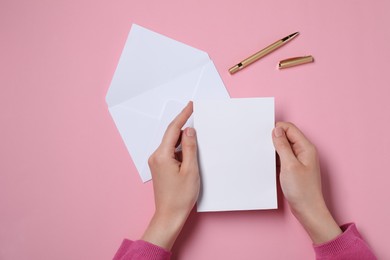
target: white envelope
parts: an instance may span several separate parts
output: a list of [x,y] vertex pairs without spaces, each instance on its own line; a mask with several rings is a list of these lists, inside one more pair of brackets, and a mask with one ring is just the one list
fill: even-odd
[[[113,119],[141,177],[144,182],[150,180],[151,176],[147,161],[152,152],[158,147],[168,124],[190,100],[209,99],[228,99],[229,95],[213,63],[207,53],[166,37],[137,25],[133,24],[126,42],[106,97],[108,108]],[[188,126],[192,126],[192,120],[188,120]]]

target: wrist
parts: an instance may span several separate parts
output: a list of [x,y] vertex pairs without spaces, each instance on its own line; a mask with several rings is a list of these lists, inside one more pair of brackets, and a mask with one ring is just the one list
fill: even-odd
[[310,237],[314,244],[321,244],[329,241],[335,238],[342,233],[340,228],[334,219],[327,207],[325,202],[321,202],[311,207],[295,209],[297,208],[291,209],[294,215],[304,228]]
[[143,240],[161,247],[167,250],[171,250],[172,247],[176,239],[184,225],[187,218],[187,216],[182,215],[178,215],[164,214],[160,212],[155,212],[155,213],[150,222],[143,236],[142,235],[142,240]]

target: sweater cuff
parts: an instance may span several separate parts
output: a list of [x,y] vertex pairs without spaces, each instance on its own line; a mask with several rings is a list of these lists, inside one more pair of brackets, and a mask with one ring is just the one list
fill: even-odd
[[171,252],[163,248],[143,240],[138,240],[134,242],[133,246],[138,248],[139,250],[139,255],[147,258],[148,259],[153,259],[158,260],[163,259],[167,259],[171,256]]
[[148,242],[141,240],[132,241],[127,239],[124,239],[114,258],[115,259],[138,259],[163,260],[170,259],[171,253],[163,248]]
[[362,239],[362,238],[356,227],[355,223],[350,223],[340,226],[343,233],[338,236],[334,239],[323,244],[313,245],[317,258],[325,257],[331,255],[336,255],[345,250],[357,242],[357,239]]

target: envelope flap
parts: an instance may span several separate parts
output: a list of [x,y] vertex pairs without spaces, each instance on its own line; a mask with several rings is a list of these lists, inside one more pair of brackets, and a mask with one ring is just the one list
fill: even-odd
[[207,53],[199,50],[167,37],[144,28],[133,23],[113,78],[106,97],[106,101],[109,107],[116,105],[123,102],[132,97],[168,82],[182,74],[201,66],[209,61]]
[[218,72],[212,61],[211,60],[208,64],[203,67],[202,74],[198,82],[195,92],[193,96],[193,100],[218,99],[229,99],[230,97]]
[[198,84],[201,79],[204,66],[184,74],[167,83],[140,94],[126,101],[121,103],[120,106],[136,111],[145,115],[160,119],[166,105],[167,101],[174,101],[178,102],[182,104],[188,102],[193,96],[196,90]]

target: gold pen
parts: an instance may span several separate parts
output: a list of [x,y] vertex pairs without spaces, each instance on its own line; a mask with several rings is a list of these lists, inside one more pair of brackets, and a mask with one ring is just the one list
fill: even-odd
[[269,54],[282,46],[294,38],[298,35],[299,35],[299,31],[289,35],[279,40],[263,49],[247,58],[242,61],[229,69],[230,74],[233,74],[242,69],[248,66],[263,57]]

